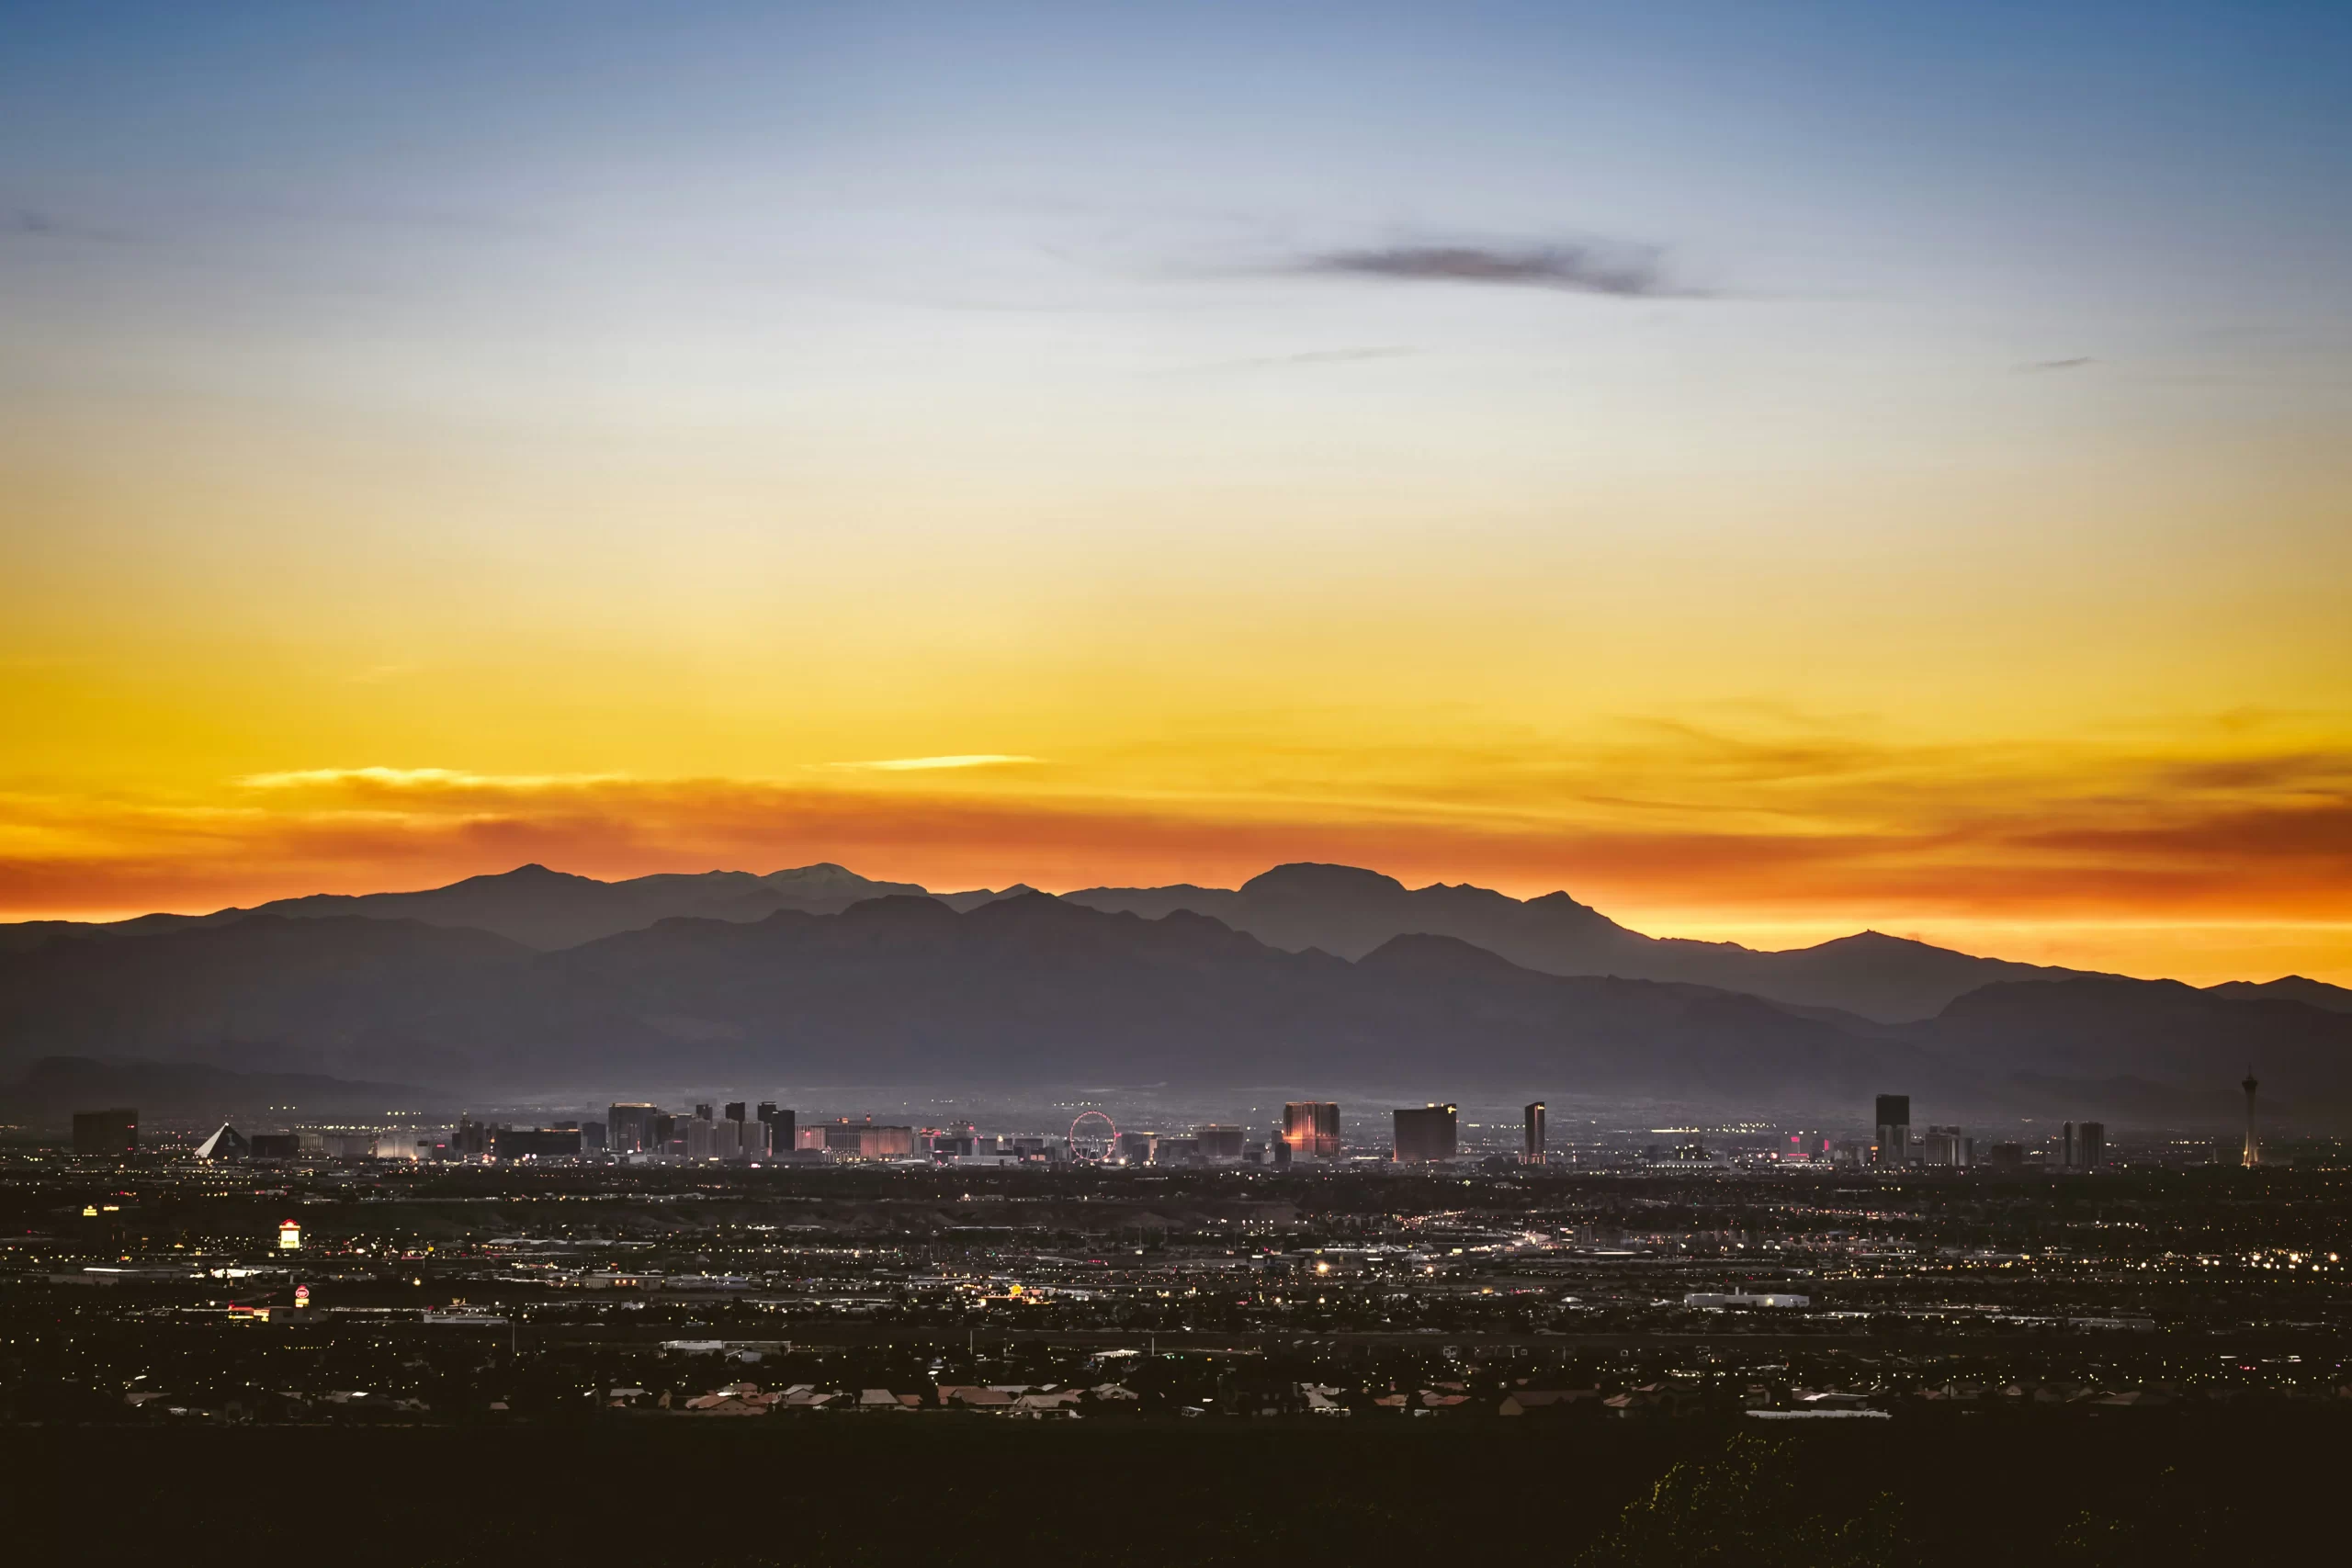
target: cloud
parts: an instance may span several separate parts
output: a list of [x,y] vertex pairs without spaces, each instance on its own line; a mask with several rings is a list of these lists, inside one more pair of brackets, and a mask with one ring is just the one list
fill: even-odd
[[824,766],[839,770],[872,772],[920,772],[1037,763],[1041,760],[1031,756],[1012,754],[956,754],[951,755],[830,763]]
[[2062,372],[2086,367],[2099,362],[2088,355],[2022,363],[2015,367],[2018,373],[2028,374]]
[[1524,897],[1558,887],[1636,926],[1718,937],[1770,925],[1920,930],[1965,945],[1968,930],[2116,931],[2108,948],[2069,948],[2073,936],[2014,941],[2016,954],[2156,973],[2215,965],[2173,937],[2136,961],[2130,930],[2304,925],[2315,932],[2291,965],[2352,978],[2352,750],[2312,736],[2214,744],[2210,725],[2132,741],[1913,743],[1881,732],[1866,718],[1703,711],[1700,716],[1632,719],[1550,746],[1524,739],[1430,751],[1277,746],[1199,776],[1122,779],[1105,764],[1057,760],[1048,791],[1009,753],[889,759],[803,769],[787,778],[477,773],[453,768],[324,768],[252,775],[208,796],[0,795],[0,919],[246,905],[292,894],[427,886],[534,861],[599,877],[834,861],[871,875],[937,886],[1232,885],[1285,860],[1369,864],[1410,883],[1471,881]]
[[625,782],[626,774],[486,774],[459,770],[429,767],[408,769],[372,766],[357,768],[302,770],[246,775],[232,781],[243,788],[267,790],[325,789],[340,786],[371,787],[383,790],[426,791],[531,791]]
[[1661,253],[1655,247],[1557,244],[1512,248],[1461,243],[1406,244],[1329,252],[1308,257],[1297,265],[1297,271],[1324,276],[1376,277],[1401,280],[1512,286],[1630,298],[1691,298],[1694,292],[1672,286],[1663,274]]

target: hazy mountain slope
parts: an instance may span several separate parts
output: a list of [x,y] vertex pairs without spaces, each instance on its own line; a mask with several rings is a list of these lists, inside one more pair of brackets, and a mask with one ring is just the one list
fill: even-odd
[[1724,1092],[1771,1102],[1860,1092],[1914,1048],[1855,1037],[1757,1000],[1683,987],[1536,975],[1457,942],[1420,937],[1389,944],[1360,963],[1279,950],[1190,913],[1148,922],[1034,895],[992,901],[963,915],[929,897],[890,897],[825,917],[786,910],[755,923],[676,919],[559,953],[534,955],[497,936],[404,922],[262,916],[219,927],[102,942],[62,941],[0,962],[0,1048],[17,1060],[63,1052],[286,1063],[291,1047],[346,1076],[534,1086],[668,1069],[854,1081],[1133,1081],[1389,1084],[1429,1094],[1553,1083],[1621,1093]]
[[2122,1073],[2229,1095],[2250,1066],[2275,1098],[2332,1100],[2352,1099],[2352,1015],[2315,1008],[2293,999],[2235,1000],[2174,982],[2087,977],[2063,981],[1991,986],[1958,999],[1935,1019],[1912,1027],[1909,1037],[1936,1053],[1973,1062],[1989,1071],[2095,1079]]
[[1453,935],[1528,967],[1559,975],[1600,975],[1701,984],[1891,1022],[1926,1018],[1965,991],[2004,981],[2064,977],[2076,972],[1973,956],[1871,931],[1795,951],[1761,952],[1734,944],[1652,938],[1627,929],[1560,892],[1524,901],[1473,886],[1440,885],[1411,890],[1385,875],[1352,867],[1301,863],[1277,867],[1233,890],[1193,888],[1090,888],[1063,896],[1070,902],[1151,916],[1183,908],[1213,916],[1274,945],[1298,951],[1313,947],[1352,959],[1398,934]]
[[2262,983],[2238,981],[2227,982],[2206,987],[2207,993],[2235,1000],[2293,1000],[2330,1011],[2352,1013],[2352,990],[2298,976],[2290,976]]
[[235,1072],[200,1064],[144,1061],[106,1064],[85,1057],[47,1057],[32,1064],[21,1078],[0,1086],[0,1111],[23,1122],[62,1125],[75,1111],[120,1105],[138,1109],[143,1126],[166,1118],[236,1121],[244,1133],[284,1125],[285,1112],[271,1113],[271,1107],[293,1106],[305,1115],[345,1113],[375,1117],[390,1110],[426,1110],[430,1093],[417,1086],[355,1081],[320,1075]]
[[[1920,1108],[2018,1103],[2023,1079],[2064,1086],[2127,1080],[2199,1096],[2256,1065],[2275,1099],[2303,1103],[2352,1102],[2352,1017],[2287,1000],[2236,1001],[2171,983],[2086,979],[1985,987],[1920,1024],[1883,1026],[1698,985],[1542,974],[1453,936],[1395,936],[1355,961],[1275,947],[1188,910],[1150,920],[1032,894],[957,911],[930,897],[886,897],[827,916],[786,909],[756,922],[681,918],[546,954],[486,932],[369,919],[257,916],[226,925],[102,941],[66,939],[0,960],[0,1061],[69,1054],[202,1061],[222,1067],[530,1091],[651,1077],[853,1083],[1172,1083],[1458,1096],[1482,1092],[1652,1097],[1758,1108],[1859,1104],[1877,1090],[1910,1091]],[[2053,1108],[2089,1116],[2098,1109],[2064,1097]]]
[[352,896],[315,895],[201,916],[153,915],[114,923],[40,922],[0,929],[0,952],[28,950],[51,935],[119,937],[220,925],[258,914],[300,919],[348,917],[416,920],[437,926],[484,930],[541,950],[564,948],[677,916],[753,921],[785,908],[829,913],[876,896],[925,891],[917,885],[872,881],[830,863],[762,874],[730,871],[655,875],[608,883],[530,863],[507,873],[477,876],[435,889]]
[[[1001,890],[982,888],[957,892],[928,895],[960,914],[988,903],[1034,894],[1040,891],[1024,884],[1015,884]],[[921,893],[921,888],[900,888],[892,891]]]
[[752,1060],[799,1075],[950,1079],[988,1063],[990,1077],[1034,1081],[1101,1075],[1200,1084],[1302,1080],[1471,1088],[1572,1080],[1595,1091],[1646,1093],[1698,1082],[1767,1100],[1854,1089],[1905,1047],[1865,1042],[1756,1000],[1686,987],[1535,975],[1460,942],[1421,937],[1390,944],[1355,964],[1317,953],[1288,953],[1189,912],[1149,922],[1034,896],[991,902],[962,916],[931,899],[880,899],[829,919],[785,914],[748,928],[675,921],[542,959],[534,966],[576,1010],[557,1026],[565,1040],[653,1020],[696,1035],[679,1048]]
[[398,1068],[389,1076],[427,1078],[461,1068],[480,1021],[503,999],[509,980],[527,965],[530,950],[494,934],[404,920],[255,915],[235,922],[103,941],[57,938],[33,952],[0,955],[0,1062],[54,1055],[207,1057],[225,1066],[346,1071],[353,1061]]
[[[1537,971],[1693,983],[1769,998],[1835,1024],[1845,1015],[1890,1024],[1932,1017],[1950,1000],[1988,984],[2074,977],[2083,973],[1979,957],[1870,931],[1806,948],[1768,953],[1729,943],[1646,937],[1559,892],[1523,901],[1466,885],[1408,888],[1392,878],[1356,867],[1301,863],[1279,866],[1238,887],[1089,888],[1063,896],[1066,902],[1155,919],[1179,910],[1210,916],[1276,947],[1359,958],[1399,934],[1454,936]],[[488,931],[540,950],[559,950],[683,917],[753,922],[783,909],[831,914],[869,898],[894,894],[930,896],[958,913],[1033,893],[1025,885],[933,895],[915,885],[872,881],[832,863],[757,875],[738,872],[653,875],[609,884],[535,865],[416,892],[304,897],[198,916],[159,914],[112,923],[39,921],[0,926],[0,954],[31,952],[57,936],[110,940],[217,927],[263,914],[296,919],[361,917]],[[2292,976],[2259,986],[2238,982],[2209,988],[2226,999],[2292,999],[2334,1011],[2352,1010],[2352,991]]]

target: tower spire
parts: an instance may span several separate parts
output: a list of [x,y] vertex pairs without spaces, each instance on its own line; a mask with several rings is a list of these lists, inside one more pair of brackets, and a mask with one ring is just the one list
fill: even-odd
[[2261,1159],[2256,1124],[2256,1096],[2258,1083],[2250,1066],[2242,1086],[2245,1098],[2245,1126],[2242,1162],[2244,1168],[2252,1168],[2260,1165]]

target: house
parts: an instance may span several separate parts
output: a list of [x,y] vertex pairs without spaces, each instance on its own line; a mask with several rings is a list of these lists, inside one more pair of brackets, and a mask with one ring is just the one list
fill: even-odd
[[1023,1393],[1017,1400],[1011,1414],[1033,1418],[1057,1416],[1074,1416],[1078,1413],[1076,1407],[1086,1395],[1083,1389],[1068,1389],[1054,1393]]
[[1599,1389],[1591,1388],[1563,1390],[1519,1390],[1506,1395],[1498,1406],[1498,1414],[1506,1416],[1519,1416],[1539,1412],[1547,1415],[1564,1415],[1581,1404],[1588,1408],[1598,1408],[1600,1401]]
[[957,1405],[972,1409],[997,1411],[1008,1410],[1013,1405],[1017,1395],[999,1389],[979,1385],[960,1385],[938,1384],[937,1389],[938,1404],[942,1408]]

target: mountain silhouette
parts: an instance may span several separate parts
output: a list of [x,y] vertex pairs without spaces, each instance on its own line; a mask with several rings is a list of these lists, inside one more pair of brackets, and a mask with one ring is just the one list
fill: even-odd
[[1408,889],[1392,877],[1353,867],[1298,863],[1276,867],[1233,890],[1193,887],[1082,889],[1063,897],[1091,908],[1158,916],[1181,908],[1212,916],[1273,945],[1294,950],[1314,947],[1344,957],[1358,957],[1396,934],[1454,936],[1533,969],[1562,975],[1599,975],[1705,985],[1890,1022],[1928,1018],[1959,995],[1997,982],[2069,977],[2082,972],[1983,958],[1871,931],[1802,949],[1766,953],[1733,943],[1649,938],[1558,892],[1524,901],[1466,884]]
[[[1955,997],[1990,983],[2067,977],[2084,973],[1973,955],[1872,931],[1778,953],[1732,943],[1649,937],[1558,891],[1523,901],[1465,884],[1408,888],[1396,879],[1364,868],[1301,863],[1277,866],[1233,890],[1184,886],[1148,888],[1091,887],[1063,895],[1065,901],[1156,919],[1178,909],[1210,916],[1276,947],[1359,958],[1397,934],[1451,935],[1544,973],[1686,982],[1747,992],[1802,1008],[1826,1009],[1890,1023],[1930,1017]],[[1035,891],[1025,885],[935,895],[917,885],[870,880],[830,862],[762,875],[738,872],[653,875],[609,883],[532,864],[428,890],[353,896],[317,895],[198,916],[159,914],[100,925],[46,920],[0,927],[0,952],[28,951],[56,935],[102,939],[224,925],[253,917],[401,919],[487,931],[544,951],[556,951],[681,916],[752,922],[785,908],[828,914],[883,895],[932,897],[959,912]]]
[[0,952],[28,949],[54,935],[123,936],[228,924],[257,915],[296,919],[344,917],[410,920],[486,931],[540,950],[563,948],[680,916],[753,921],[785,908],[828,913],[884,894],[924,892],[916,885],[872,881],[829,862],[761,875],[737,871],[657,874],[609,883],[532,864],[423,891],[358,895],[313,895],[195,917],[158,914],[107,924],[48,921],[0,928]]
[[[1027,1085],[1149,1081],[1197,1086],[1327,1086],[1425,1097],[1491,1092],[1653,1098],[1762,1109],[1855,1104],[1879,1089],[1977,1106],[2019,1103],[2020,1084],[2088,1085],[2127,1077],[2192,1098],[2232,1084],[2252,1054],[2283,1101],[2352,1102],[2352,1017],[2287,999],[2240,1001],[2176,984],[2095,978],[2000,983],[1968,994],[1928,1021],[1892,1025],[1685,982],[1549,975],[1452,934],[1402,933],[1355,957],[1282,948],[1185,908],[1151,919],[1029,893],[956,910],[928,896],[891,895],[822,915],[787,908],[753,922],[681,917],[550,953],[492,933],[364,917],[256,915],[223,924],[99,940],[53,938],[39,950],[0,955],[0,1065],[65,1054],[202,1062],[225,1068],[531,1091],[693,1077],[804,1082]],[[2086,1117],[2099,1106],[2060,1098],[2050,1108]]]
[[2288,976],[2265,983],[2238,981],[2227,982],[2206,987],[2208,993],[2235,1000],[2290,999],[2331,1011],[2352,1012],[2352,990],[2298,976]]

